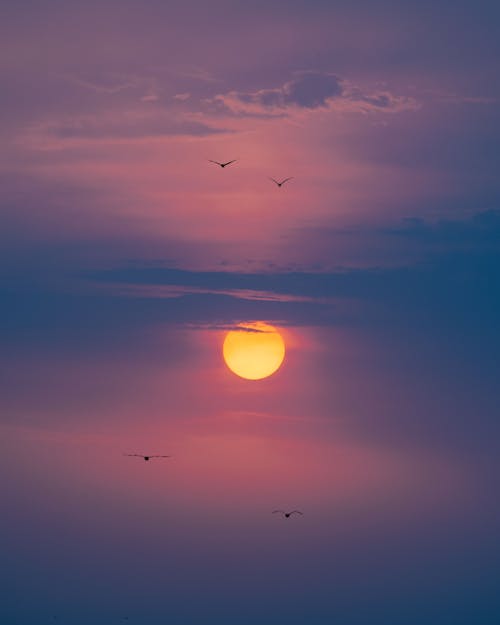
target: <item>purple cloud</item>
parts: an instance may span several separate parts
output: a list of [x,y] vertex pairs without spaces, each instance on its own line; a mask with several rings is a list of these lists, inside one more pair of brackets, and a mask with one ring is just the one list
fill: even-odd
[[136,112],[124,113],[112,115],[104,113],[97,115],[55,119],[55,120],[34,125],[29,129],[27,136],[29,145],[37,145],[58,140],[89,140],[138,139],[150,137],[173,136],[191,136],[200,137],[229,132],[227,129],[215,127],[196,120],[180,117],[176,118],[168,115],[163,111],[155,111],[147,114],[140,114]]
[[406,96],[398,96],[386,90],[371,91],[363,89],[332,73],[316,71],[305,71],[296,73],[293,79],[277,87],[258,90],[253,92],[232,91],[216,96],[215,101],[223,105],[225,109],[235,113],[256,116],[272,111],[276,113],[286,111],[290,112],[294,109],[303,109],[310,110],[323,109],[347,112],[395,112],[418,109],[420,105],[414,98]]

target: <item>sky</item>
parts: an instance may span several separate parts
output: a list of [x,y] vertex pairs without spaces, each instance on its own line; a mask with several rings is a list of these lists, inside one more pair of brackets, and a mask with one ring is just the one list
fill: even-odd
[[[500,9],[494,1],[295,0],[239,1],[29,0],[2,6],[0,72],[0,489],[0,620],[7,625],[61,624],[294,625],[490,625],[499,623],[500,507],[498,498],[500,335]],[[255,382],[238,377],[223,362],[222,345],[227,332],[250,321],[274,325],[286,343],[285,362],[273,376]],[[147,462],[128,453],[169,454],[171,458]],[[304,511],[288,519],[271,514],[276,509]],[[270,181],[293,176],[281,189]],[[223,169],[208,160],[237,162]]]

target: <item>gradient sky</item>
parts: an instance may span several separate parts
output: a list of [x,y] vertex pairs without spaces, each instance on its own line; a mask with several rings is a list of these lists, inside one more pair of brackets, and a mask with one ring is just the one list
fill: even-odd
[[[169,623],[176,625],[492,625],[500,622],[499,386],[500,364],[500,10],[496,1],[294,0],[265,2],[120,0],[30,0],[3,5],[0,26],[0,472],[0,596],[0,621],[6,625],[89,625]],[[279,327],[288,348],[284,365],[272,377],[256,382],[237,378],[224,364],[220,350],[227,330],[244,321],[263,321]],[[135,452],[173,454],[170,460],[147,463],[122,454]],[[285,520],[270,514],[274,508],[301,508],[305,516]],[[207,159],[239,161],[222,171]],[[295,177],[279,190],[268,178]]]

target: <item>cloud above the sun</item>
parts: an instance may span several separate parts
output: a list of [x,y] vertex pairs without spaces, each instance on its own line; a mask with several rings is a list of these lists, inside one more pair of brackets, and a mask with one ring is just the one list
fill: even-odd
[[278,86],[251,91],[231,91],[215,96],[211,101],[224,111],[243,116],[283,116],[302,110],[313,111],[318,110],[357,113],[393,113],[418,110],[421,105],[414,97],[397,95],[386,89],[367,89],[356,85],[351,81],[341,78],[334,73],[315,71],[296,71],[291,79]]

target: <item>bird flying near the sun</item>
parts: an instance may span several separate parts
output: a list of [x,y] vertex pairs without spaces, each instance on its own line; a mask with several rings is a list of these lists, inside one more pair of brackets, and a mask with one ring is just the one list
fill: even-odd
[[222,168],[224,168],[229,165],[235,162],[236,162],[237,159],[232,160],[227,162],[220,162],[213,160],[209,159],[209,162],[219,165]]
[[284,179],[280,182],[275,179],[271,177],[269,179],[272,181],[280,188],[288,181],[292,179],[294,177],[289,177]]
[[138,457],[144,459],[145,461],[149,461],[150,459],[157,458],[169,458],[172,456],[168,455],[152,455],[132,454],[124,454],[125,456],[134,457]]
[[298,514],[303,515],[303,514],[301,511],[297,510],[295,510],[288,512],[281,510],[275,510],[274,509],[273,514],[278,513],[283,514],[285,518],[290,518],[290,516],[294,514]]

